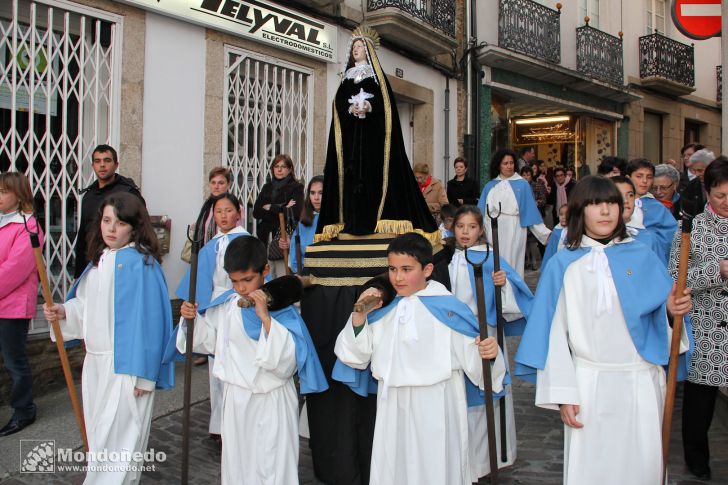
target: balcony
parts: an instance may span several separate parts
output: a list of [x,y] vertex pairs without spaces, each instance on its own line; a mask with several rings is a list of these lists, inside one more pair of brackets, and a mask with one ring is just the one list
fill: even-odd
[[689,94],[695,91],[694,58],[694,46],[681,43],[656,32],[639,38],[640,62],[640,75],[642,85],[667,94],[679,96]]
[[623,86],[624,82],[623,57],[623,46],[622,37],[616,37],[588,25],[589,18],[585,17],[586,25],[576,29],[577,49],[577,71],[593,78],[618,86]]
[[426,56],[432,56],[450,52],[458,46],[455,37],[455,2],[451,0],[367,0],[367,23],[376,29],[381,37],[408,50],[419,52]]
[[557,4],[557,11],[531,0],[500,0],[499,15],[498,46],[556,64],[560,63],[560,21],[561,3]]

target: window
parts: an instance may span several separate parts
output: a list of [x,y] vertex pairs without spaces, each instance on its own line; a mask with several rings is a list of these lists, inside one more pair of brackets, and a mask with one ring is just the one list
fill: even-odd
[[310,69],[248,52],[231,46],[226,46],[224,119],[227,126],[223,148],[224,164],[231,169],[233,177],[232,191],[243,203],[247,211],[248,229],[252,234],[255,228],[252,208],[270,172],[270,164],[277,153],[287,153],[294,161],[295,175],[298,180],[305,181],[312,177],[313,146],[309,134],[313,132],[312,102],[313,98],[313,73]]
[[692,143],[700,143],[700,134],[701,124],[690,120],[686,119],[684,129],[684,145]]
[[599,17],[600,4],[600,0],[579,0],[579,25],[581,26],[585,25],[584,19],[587,15],[590,18],[589,25],[595,28],[600,28]]
[[654,164],[658,164],[662,162],[662,115],[645,111],[644,116],[643,141],[643,152],[644,158],[648,159]]
[[646,14],[646,34],[651,34],[657,31],[663,34],[666,34],[665,14],[666,16],[666,4],[665,0],[646,0]]
[[[44,255],[54,301],[62,301],[72,283],[73,253],[79,220],[80,191],[95,179],[89,162],[93,148],[102,143],[118,146],[118,91],[121,79],[118,53],[121,43],[120,18],[93,9],[56,2],[49,3],[15,0],[0,2],[0,171],[22,171],[29,179],[35,202],[36,215],[45,234]],[[30,333],[48,331],[45,319],[35,319],[31,326]]]

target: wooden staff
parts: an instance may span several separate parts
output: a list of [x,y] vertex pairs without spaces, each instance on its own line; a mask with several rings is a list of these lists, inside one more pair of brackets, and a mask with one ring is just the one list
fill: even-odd
[[[63,336],[58,321],[54,318],[50,323],[55,338],[65,380],[72,406],[82,439],[85,450],[89,450],[84,417],[82,407],[78,397],[67,354],[64,344]],[[30,231],[25,216],[23,216],[25,228],[29,235],[34,254],[37,269],[45,303],[50,308],[53,304],[53,299],[49,284],[46,267],[42,255],[38,233]]]
[[[500,272],[499,241],[498,219],[501,213],[501,204],[499,203],[498,211],[496,215],[491,214],[490,209],[486,203],[486,211],[491,222],[491,228],[493,248],[493,262],[494,272]],[[505,350],[504,331],[504,321],[502,307],[502,297],[501,288],[495,286],[495,298],[497,322],[497,341],[500,348]],[[499,407],[500,421],[500,435],[501,459],[504,463],[508,461],[507,444],[506,419],[506,414],[505,395],[503,401]]]
[[[280,238],[282,240],[289,240],[287,233],[286,227],[285,216],[282,212],[278,214],[279,218]],[[284,249],[283,256],[286,273],[287,275],[291,273],[289,266],[289,262],[288,251]]]
[[[189,475],[189,449],[191,397],[192,358],[193,340],[195,319],[186,320],[187,326],[185,355],[184,376],[182,448],[182,459],[181,482],[184,485],[188,485]],[[187,231],[187,236],[191,243],[190,272],[190,278],[188,298],[189,303],[194,305],[196,300],[196,286],[198,270],[198,256],[202,240],[203,240],[204,222],[199,220],[194,229],[192,238],[189,237],[190,229],[189,225]]]
[[[664,409],[662,427],[663,480],[666,483],[672,421],[677,382],[680,343],[683,330],[684,319],[682,315],[675,315],[673,319],[672,332]],[[683,199],[682,218],[678,273],[676,292],[677,297],[682,297],[687,286],[687,279],[691,242],[691,233],[693,216],[687,209],[691,207],[688,199]]]
[[[496,444],[493,391],[491,367],[489,360],[482,359],[484,384],[487,430],[490,470],[490,481],[491,485],[498,485],[498,464]],[[474,262],[469,259],[467,253],[467,248],[465,248],[465,258],[467,262],[473,266],[475,279],[479,329],[481,341],[488,338],[487,324],[485,318],[486,313],[485,306],[483,278],[482,266],[489,256],[489,251],[485,259],[479,263]],[[501,430],[502,435],[505,430]]]

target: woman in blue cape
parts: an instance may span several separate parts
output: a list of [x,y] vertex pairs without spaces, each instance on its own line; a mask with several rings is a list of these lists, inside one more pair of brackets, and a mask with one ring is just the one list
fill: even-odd
[[526,231],[530,230],[542,244],[546,244],[550,233],[549,229],[544,225],[530,186],[515,170],[516,153],[511,150],[501,149],[496,152],[491,159],[490,172],[491,179],[485,186],[479,199],[478,206],[486,219],[486,232],[488,241],[493,241],[491,232],[490,217],[487,213],[486,206],[494,215],[499,213],[498,223],[499,227],[500,254],[522,277],[524,273],[525,256],[527,235]]

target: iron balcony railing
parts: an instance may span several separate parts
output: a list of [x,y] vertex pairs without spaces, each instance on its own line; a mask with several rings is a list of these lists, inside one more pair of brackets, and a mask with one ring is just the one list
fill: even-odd
[[560,18],[561,4],[557,3],[557,11],[531,0],[500,0],[498,42],[501,47],[541,59],[549,62],[558,64],[561,58],[560,45]]
[[694,46],[681,43],[657,32],[639,38],[640,60],[640,78],[659,77],[693,88],[695,83],[694,64]]
[[385,8],[392,7],[397,8],[403,11],[454,38],[455,36],[455,2],[452,0],[367,0],[367,9],[369,12]]
[[589,27],[587,17],[585,25],[576,29],[577,47],[577,70],[586,75],[615,85],[622,86],[624,82],[623,59],[623,45],[622,38],[613,36],[593,27]]

